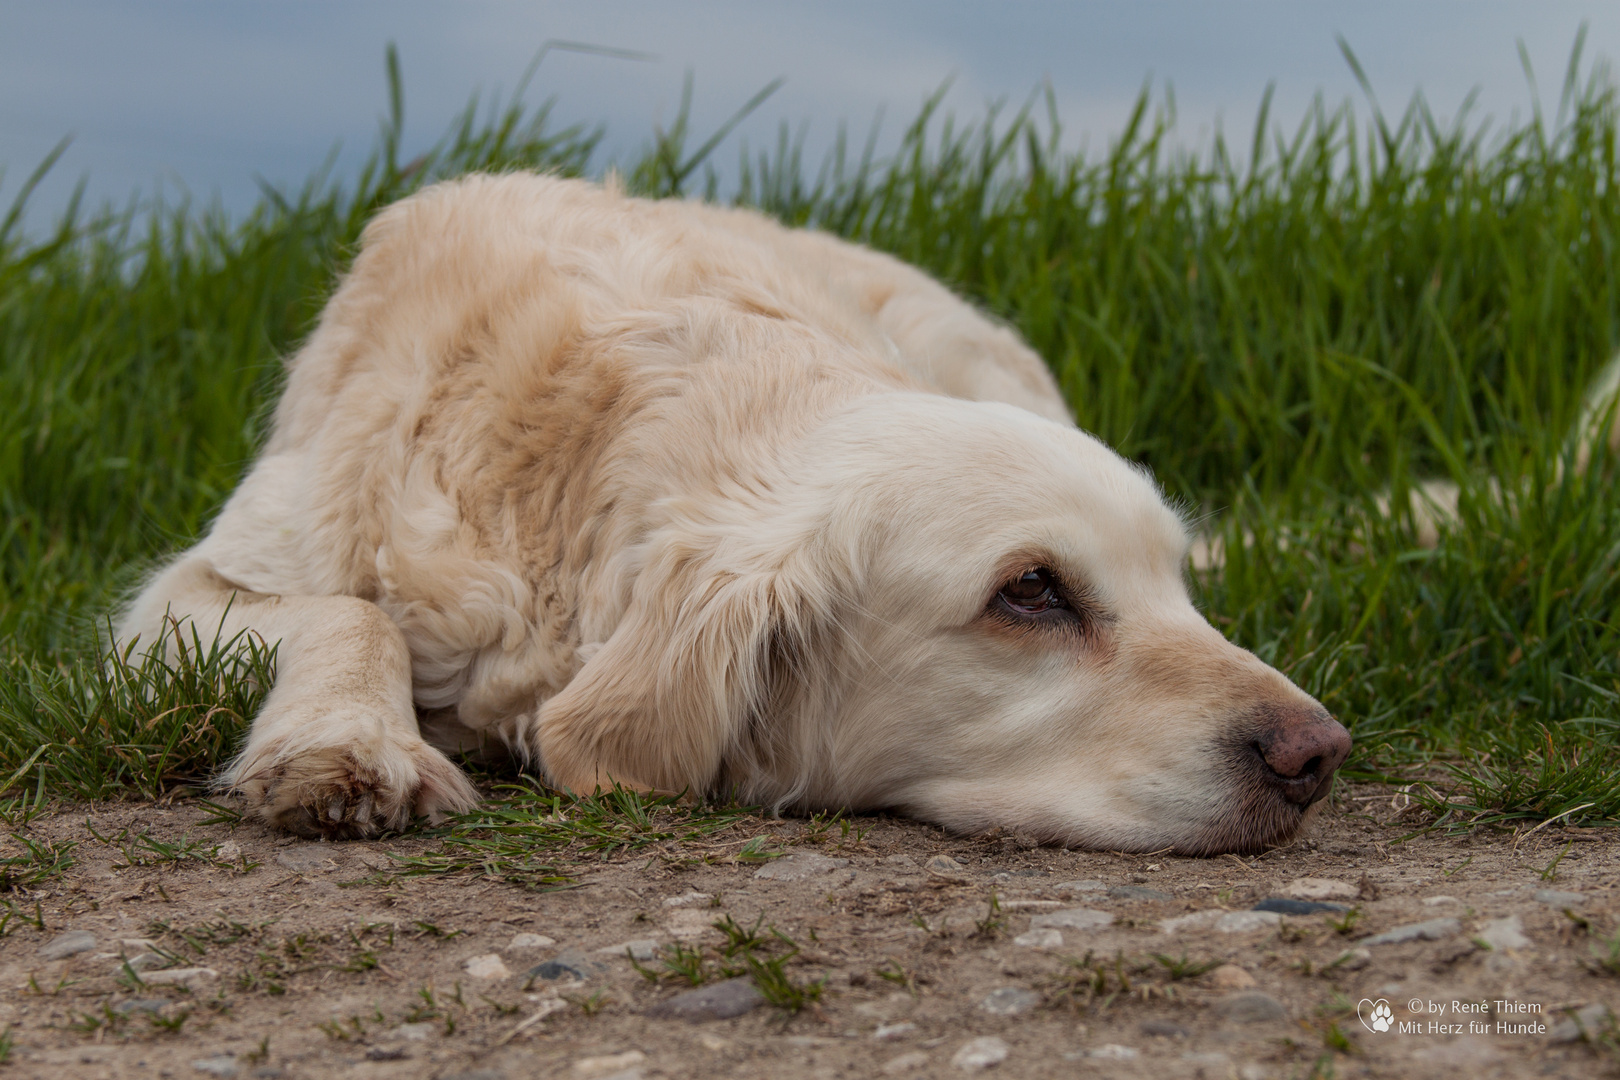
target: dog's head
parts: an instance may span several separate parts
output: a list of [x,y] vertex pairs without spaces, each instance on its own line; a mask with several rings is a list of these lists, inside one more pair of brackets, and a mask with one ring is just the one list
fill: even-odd
[[552,781],[581,790],[612,779],[658,790],[735,788],[747,798],[801,806],[890,807],[967,832],[1002,825],[1051,842],[1121,850],[1248,851],[1289,840],[1349,752],[1350,736],[1320,705],[1271,667],[1222,638],[1193,608],[1185,585],[1187,533],[1150,478],[1091,437],[1013,407],[899,392],[866,397],[838,413],[733,493],[681,502],[648,545],[629,609],[607,642],[542,713],[537,748]]

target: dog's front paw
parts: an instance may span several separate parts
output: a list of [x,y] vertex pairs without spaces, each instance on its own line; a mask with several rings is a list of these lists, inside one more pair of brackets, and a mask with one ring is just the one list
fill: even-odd
[[338,839],[370,837],[387,830],[403,830],[414,816],[437,817],[473,807],[478,796],[464,775],[441,753],[417,739],[412,744],[381,746],[356,743],[327,746],[250,748],[225,781],[228,787],[245,795],[252,813],[273,826],[305,837]]

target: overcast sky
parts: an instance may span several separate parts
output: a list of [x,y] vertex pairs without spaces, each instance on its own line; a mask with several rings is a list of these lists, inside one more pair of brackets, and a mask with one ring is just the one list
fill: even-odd
[[1396,112],[1420,88],[1440,115],[1453,116],[1469,90],[1479,88],[1478,114],[1504,119],[1528,112],[1530,98],[1516,43],[1524,42],[1550,112],[1580,23],[1589,23],[1588,64],[1620,52],[1620,3],[1570,2],[1227,0],[1207,3],[902,0],[798,3],[655,0],[388,2],[173,0],[0,0],[0,205],[9,204],[23,178],[65,134],[74,142],[30,208],[33,228],[54,217],[81,176],[94,202],[185,190],[240,212],[257,198],[257,178],[294,188],[338,145],[342,169],[352,168],[372,145],[386,98],[382,59],[387,42],[397,42],[405,75],[407,151],[433,142],[474,92],[511,88],[538,47],[548,39],[588,42],[651,54],[646,62],[554,53],[545,62],[528,98],[555,97],[558,119],[606,123],[608,136],[598,163],[629,159],[678,105],[684,73],[696,76],[695,128],[705,134],[775,76],[787,83],[719,152],[720,163],[735,163],[738,140],[773,142],[780,121],[808,122],[812,151],[826,146],[842,119],[861,137],[882,108],[889,145],[928,93],[953,77],[948,104],[959,115],[979,115],[989,99],[1021,102],[1044,77],[1052,82],[1070,143],[1100,150],[1120,128],[1145,79],[1174,86],[1182,142],[1204,146],[1215,125],[1246,142],[1265,85],[1276,81],[1275,117],[1291,125],[1320,89],[1333,101],[1362,98],[1334,40],[1341,33],[1359,56],[1385,109]]

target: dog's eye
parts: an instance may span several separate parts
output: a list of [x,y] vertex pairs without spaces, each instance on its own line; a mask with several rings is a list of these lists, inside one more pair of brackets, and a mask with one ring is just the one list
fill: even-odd
[[1007,606],[1017,612],[1025,614],[1036,614],[1052,609],[1066,606],[1054,583],[1052,573],[1045,569],[1035,569],[1026,572],[1000,589],[998,596]]

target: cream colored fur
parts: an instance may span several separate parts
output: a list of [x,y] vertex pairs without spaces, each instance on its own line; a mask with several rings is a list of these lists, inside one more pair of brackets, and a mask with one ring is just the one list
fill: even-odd
[[[443,751],[512,752],[556,785],[582,791],[613,781],[661,791],[728,792],[783,807],[895,807],[966,831],[1001,824],[1057,841],[1136,849],[1222,850],[1286,840],[1301,814],[1269,806],[1233,777],[1228,749],[1258,710],[1315,706],[1281,675],[1223,639],[1191,606],[1183,580],[1188,536],[1148,476],[1075,427],[1045,366],[1029,348],[926,276],[890,258],[811,232],[789,231],[756,215],[683,202],[645,202],[577,181],[516,174],[443,183],[380,213],[310,340],[293,358],[269,443],[206,537],[149,582],[120,625],[121,636],[153,635],[167,613],[280,641],[278,680],[224,784],[243,791],[267,820],[303,832],[355,836],[473,804],[476,794]],[[1100,614],[1083,640],[1018,630],[986,615],[1000,585],[1038,565],[1083,584]]]

